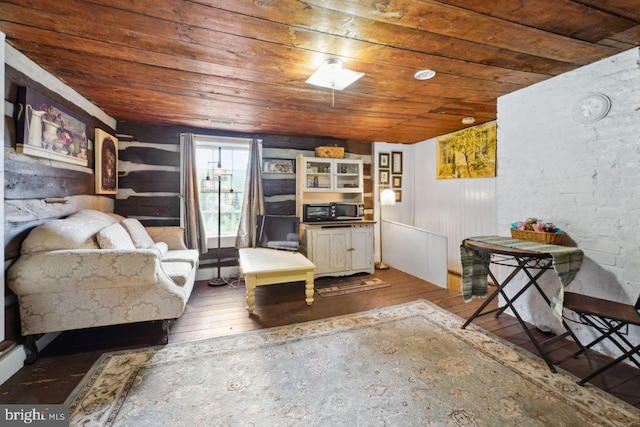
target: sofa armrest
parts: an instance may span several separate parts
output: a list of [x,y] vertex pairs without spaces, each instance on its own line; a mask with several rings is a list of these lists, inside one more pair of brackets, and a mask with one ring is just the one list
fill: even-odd
[[163,242],[167,244],[169,250],[183,250],[187,249],[184,240],[184,229],[180,227],[166,227],[157,226],[153,227],[144,227],[154,242]]
[[34,294],[53,293],[86,289],[96,289],[122,287],[153,284],[157,282],[160,263],[157,252],[150,249],[125,250],[89,249],[78,249],[74,250],[60,250],[23,255],[7,270],[7,285],[18,296]]

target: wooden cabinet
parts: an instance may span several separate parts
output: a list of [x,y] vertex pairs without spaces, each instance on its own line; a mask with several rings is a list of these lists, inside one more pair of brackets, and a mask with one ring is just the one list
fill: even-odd
[[[372,274],[374,270],[374,221],[332,221],[319,223],[301,223],[301,252],[316,265],[315,276],[341,276],[364,272]],[[350,203],[363,203],[363,159],[346,159],[311,157],[298,155],[296,169],[296,214],[303,220],[302,209],[304,204],[343,202]]]
[[373,221],[361,221],[357,223],[349,222],[302,224],[301,245],[301,252],[316,265],[315,277],[324,276],[341,276],[364,272],[372,274],[374,270],[373,247]]

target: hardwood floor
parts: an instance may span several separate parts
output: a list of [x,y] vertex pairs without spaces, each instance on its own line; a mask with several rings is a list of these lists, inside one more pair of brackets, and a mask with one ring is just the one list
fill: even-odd
[[[393,269],[375,272],[375,276],[392,284],[393,286],[359,293],[329,297],[316,296],[313,306],[304,305],[304,286],[300,283],[285,284],[256,288],[255,316],[247,316],[244,286],[241,281],[222,287],[210,287],[204,282],[197,282],[185,312],[171,327],[169,341],[174,343],[240,333],[245,331],[319,319],[398,304],[422,298],[430,301],[463,318],[468,318],[483,301],[478,300],[465,304],[460,295]],[[0,403],[63,403],[103,352],[158,344],[161,338],[161,322],[102,328],[64,333],[48,346],[35,364],[25,367],[0,386]],[[592,384],[635,406],[640,408],[640,370],[627,365],[619,365],[603,375],[594,379]],[[557,366],[581,377],[608,359],[594,352],[578,358],[570,357],[578,347],[570,341],[561,341],[548,348],[553,361],[564,361]],[[476,319],[473,323],[502,338],[535,353],[535,349],[515,318],[506,314],[496,319],[492,314]],[[317,279],[316,286],[322,286],[342,279]],[[531,328],[535,334],[540,335],[536,328]]]

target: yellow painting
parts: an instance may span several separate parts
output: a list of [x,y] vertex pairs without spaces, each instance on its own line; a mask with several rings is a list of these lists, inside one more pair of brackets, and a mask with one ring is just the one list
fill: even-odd
[[479,178],[496,177],[496,122],[491,122],[466,129],[437,138],[437,179]]

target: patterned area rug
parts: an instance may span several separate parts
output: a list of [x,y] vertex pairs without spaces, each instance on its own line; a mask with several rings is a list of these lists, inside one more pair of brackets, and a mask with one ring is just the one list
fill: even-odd
[[355,279],[343,282],[336,283],[325,287],[320,287],[316,286],[315,292],[322,297],[326,297],[342,295],[360,292],[389,287],[392,285],[376,277],[368,277],[363,279]]
[[105,354],[69,399],[72,425],[95,426],[113,425],[124,426],[451,426],[631,426],[640,419],[640,411],[591,386],[579,387],[573,376],[562,372],[553,375],[539,358],[503,342],[473,326],[460,330],[463,320],[423,300],[351,315],[194,342],[173,344],[162,347]]

